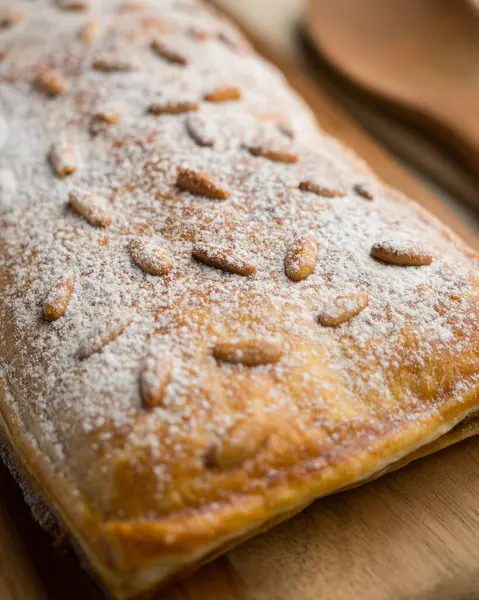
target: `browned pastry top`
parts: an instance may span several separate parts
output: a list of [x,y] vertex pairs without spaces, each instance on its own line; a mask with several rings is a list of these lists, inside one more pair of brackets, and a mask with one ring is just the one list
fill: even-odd
[[[196,547],[359,479],[421,443],[474,407],[478,363],[477,257],[430,215],[377,182],[364,164],[318,130],[306,108],[288,89],[279,73],[255,55],[235,29],[193,0],[164,0],[153,3],[20,1],[4,0],[0,18],[0,107],[5,133],[0,155],[0,187],[3,290],[0,331],[2,366],[11,399],[0,407],[5,419],[21,423],[28,442],[48,463],[47,473],[37,468],[53,499],[98,553],[111,541],[109,563],[132,569],[163,553]],[[55,485],[61,479],[79,504],[67,507]]]

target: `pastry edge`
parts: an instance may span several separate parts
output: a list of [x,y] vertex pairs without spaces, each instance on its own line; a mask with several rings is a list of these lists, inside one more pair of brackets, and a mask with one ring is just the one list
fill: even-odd
[[[278,494],[273,494],[274,510],[266,508],[263,495],[235,497],[230,505],[210,517],[177,515],[160,520],[126,522],[102,521],[89,508],[78,492],[63,476],[55,477],[48,459],[21,435],[21,419],[14,413],[11,403],[0,401],[0,429],[29,484],[50,509],[79,552],[87,561],[98,582],[116,599],[125,600],[143,597],[188,574],[240,543],[297,514],[317,499],[333,493],[353,488],[400,468],[411,462],[478,433],[473,427],[465,428],[465,433],[446,435],[463,422],[469,422],[479,411],[476,404],[479,393],[479,382],[475,381],[463,402],[463,410],[453,418],[447,419],[447,412],[421,424],[422,437],[416,429],[401,430],[392,438],[383,438],[360,457],[350,457],[340,468],[332,467],[315,477],[310,475],[302,479],[300,487],[283,485]],[[384,451],[384,446],[393,446],[396,438],[404,440],[404,436],[416,437],[415,441],[378,461],[375,455]],[[165,544],[168,529],[174,531],[179,524],[182,531],[174,546]],[[338,480],[354,472],[354,462],[358,472],[343,486],[338,485]],[[56,490],[56,498],[49,494],[47,490]],[[451,412],[458,406],[454,404],[448,407]],[[329,474],[329,485],[323,485]],[[149,551],[145,552],[145,543]]]

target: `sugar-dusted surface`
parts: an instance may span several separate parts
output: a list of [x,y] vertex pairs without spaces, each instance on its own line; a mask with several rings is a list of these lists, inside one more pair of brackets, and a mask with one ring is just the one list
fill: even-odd
[[[26,4],[26,21],[0,39],[10,50],[0,66],[0,101],[11,131],[0,157],[0,172],[13,172],[15,201],[2,211],[2,237],[7,244],[3,261],[9,275],[1,333],[11,341],[2,360],[16,409],[42,452],[51,457],[53,470],[73,480],[84,500],[105,520],[155,519],[198,507],[205,513],[243,493],[258,493],[274,506],[273,489],[298,476],[304,463],[311,473],[372,448],[392,431],[413,427],[441,415],[451,403],[458,407],[477,370],[477,261],[430,218],[372,181],[373,202],[358,196],[353,187],[371,179],[365,168],[317,131],[306,111],[281,83],[278,74],[249,51],[224,42],[236,34],[194,3],[163,1],[160,14],[148,7],[125,17],[116,4],[96,5],[88,15],[60,13],[52,3]],[[253,367],[217,363],[211,352],[219,339],[279,338],[284,352],[277,363]],[[210,468],[206,459],[211,448],[220,448],[235,428],[246,441],[245,429],[274,414],[274,429],[240,467]],[[174,359],[171,377],[160,406],[145,412],[140,396],[139,372],[152,339]],[[150,115],[147,108],[160,96],[194,99],[215,130],[215,147],[199,148],[186,129],[187,115]],[[435,256],[430,266],[405,268],[377,263],[368,254],[373,243],[389,239],[422,241]],[[128,244],[135,235],[161,237],[174,260],[173,271],[161,278],[143,274],[131,261]],[[226,273],[194,261],[191,254],[196,243],[237,249],[253,260],[257,274],[247,277]],[[369,304],[355,319],[335,330],[320,327],[316,318],[320,307],[337,297],[360,290],[368,292]],[[305,234],[316,237],[319,250],[315,270],[304,282],[289,281],[284,272],[284,256],[292,241]],[[95,229],[68,208],[68,192],[76,187],[107,198],[113,220],[108,230]],[[54,323],[43,323],[40,308],[46,293],[68,268],[79,273],[66,315]],[[231,194],[221,202],[179,190],[175,184],[179,167],[202,170],[226,185]],[[80,156],[77,171],[62,182],[55,177],[47,161],[48,147],[61,133]],[[68,83],[68,92],[52,101],[30,87],[38,68],[54,66]],[[151,52],[149,39],[159,32],[178,41],[189,58],[186,66],[170,64]],[[117,49],[137,60],[138,68],[130,72],[107,73],[89,68],[94,59]],[[101,339],[125,310],[134,317],[129,327],[99,350],[79,361],[80,341]],[[111,102],[120,106],[121,119],[95,138],[88,132],[92,115]],[[287,147],[299,157],[298,163],[282,164],[248,153],[247,146]],[[223,103],[201,102],[210,90],[229,86],[241,88],[241,98]],[[96,43],[86,47],[77,33],[90,18],[98,18],[103,27]],[[342,192],[332,198],[299,189],[299,182],[317,179]],[[294,140],[282,131],[286,119],[294,121]]]
[[43,304],[43,315],[46,320],[53,321],[63,316],[68,306],[73,290],[76,277],[74,272],[70,273],[67,273],[56,282],[47,294]]
[[319,323],[324,326],[335,327],[339,326],[357,316],[368,304],[369,299],[366,292],[354,292],[352,293],[338,296],[324,306],[319,313],[318,318]]
[[132,240],[129,246],[132,259],[135,264],[144,272],[151,275],[166,275],[173,267],[172,259],[168,252],[163,249],[150,239],[145,239],[137,237]]

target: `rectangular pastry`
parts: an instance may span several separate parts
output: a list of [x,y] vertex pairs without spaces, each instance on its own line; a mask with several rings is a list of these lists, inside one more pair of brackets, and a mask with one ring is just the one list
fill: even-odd
[[120,1],[58,0],[3,0],[0,15],[0,148],[1,271],[0,320],[1,373],[0,428],[25,477],[41,496],[99,580],[115,598],[131,598],[172,580],[241,540],[300,510],[314,499],[362,482],[475,431],[471,420],[479,404],[478,256],[425,210],[379,182],[362,162],[320,131],[309,112],[274,68],[262,61],[229,23],[195,0]]

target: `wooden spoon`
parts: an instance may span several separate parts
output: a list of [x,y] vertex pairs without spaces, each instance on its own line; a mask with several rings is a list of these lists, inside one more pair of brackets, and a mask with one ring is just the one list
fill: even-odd
[[310,37],[323,56],[338,70],[352,82],[404,112],[417,123],[426,126],[459,153],[463,161],[479,173],[479,19],[472,2],[443,0],[309,0],[306,28]]

